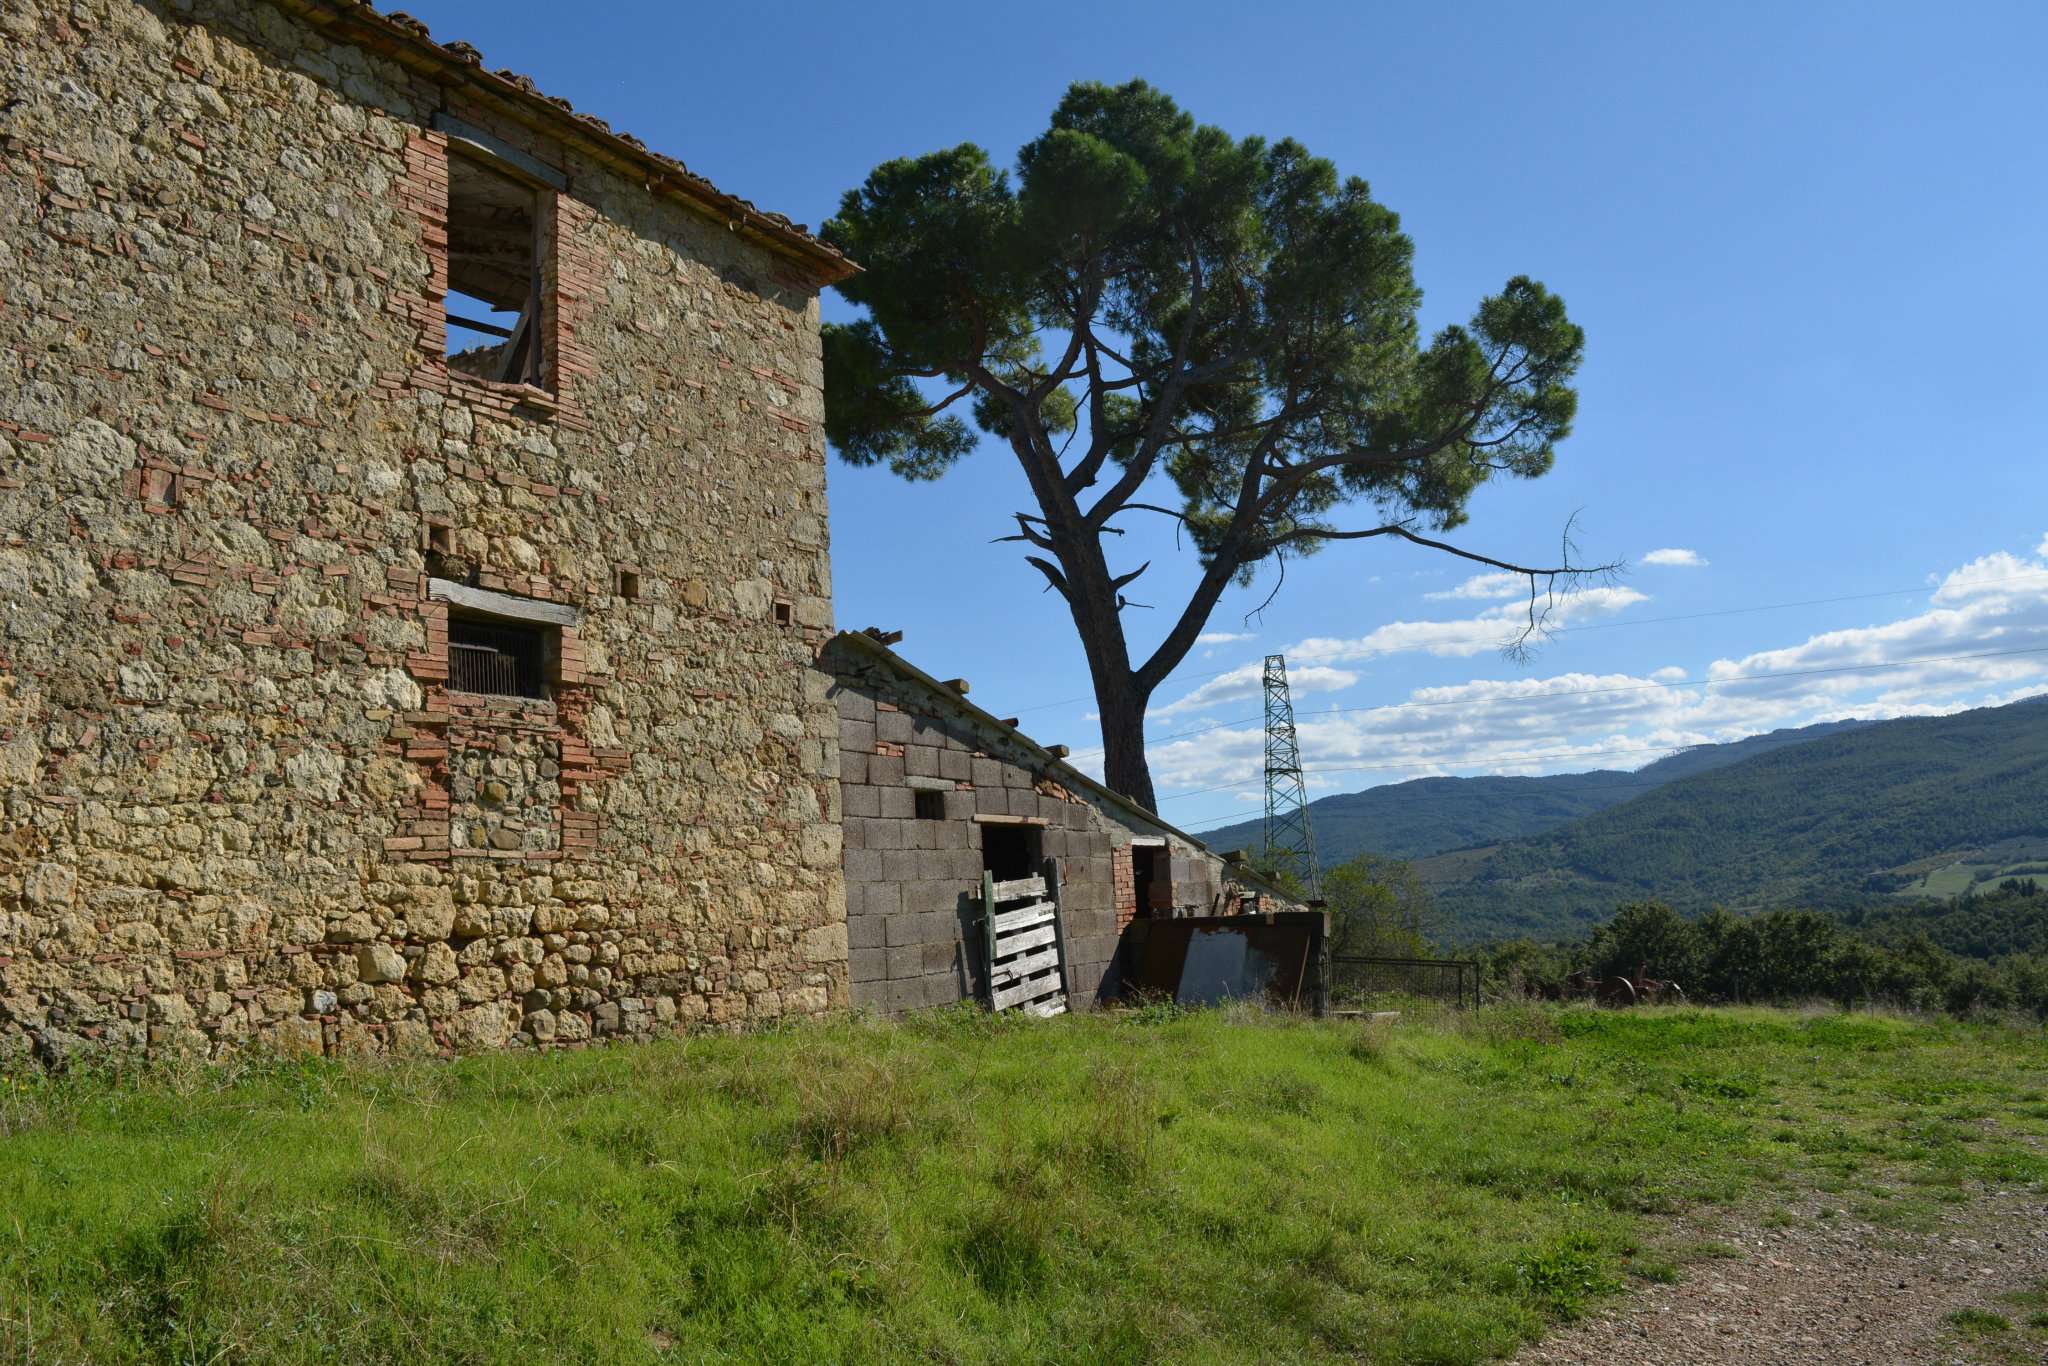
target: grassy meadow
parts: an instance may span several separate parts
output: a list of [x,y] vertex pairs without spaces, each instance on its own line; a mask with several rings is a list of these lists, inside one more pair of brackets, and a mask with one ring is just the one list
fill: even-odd
[[2048,1052],[2039,1030],[1828,1013],[1508,1007],[1378,1025],[1139,1010],[1029,1024],[957,1009],[891,1025],[855,1020],[749,1036],[391,1066],[267,1062],[0,1079],[0,1361],[1148,1361],[1485,1361],[1643,1280],[1670,1280],[1684,1259],[1717,1253],[1655,1236],[1663,1219],[1700,1202],[1770,1202],[1818,1187],[1855,1212],[1909,1226],[1979,1184],[2048,1184]]

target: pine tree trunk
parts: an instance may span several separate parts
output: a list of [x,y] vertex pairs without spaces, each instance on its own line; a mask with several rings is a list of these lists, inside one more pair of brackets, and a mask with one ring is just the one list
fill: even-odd
[[1096,678],[1095,685],[1104,749],[1104,782],[1109,788],[1156,812],[1154,789],[1145,750],[1144,728],[1147,697],[1141,696],[1127,673],[1121,678]]

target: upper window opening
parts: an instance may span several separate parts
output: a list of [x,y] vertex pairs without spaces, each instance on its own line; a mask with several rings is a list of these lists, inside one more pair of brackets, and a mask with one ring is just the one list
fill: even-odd
[[918,789],[914,794],[914,808],[915,818],[921,820],[945,820],[945,797],[942,791]]
[[448,629],[449,687],[454,691],[544,700],[548,695],[547,682],[548,664],[556,634],[554,627],[456,615],[451,614]]
[[487,380],[540,385],[543,373],[539,231],[543,191],[463,154],[448,157],[448,292],[446,298],[448,363],[452,369]]
[[1015,880],[1039,875],[1041,868],[1041,833],[1036,826],[988,823],[980,826],[983,868],[998,882]]

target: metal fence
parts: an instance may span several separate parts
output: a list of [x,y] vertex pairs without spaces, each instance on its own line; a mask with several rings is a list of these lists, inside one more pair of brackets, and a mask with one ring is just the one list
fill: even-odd
[[1479,965],[1476,961],[1339,955],[1332,957],[1330,1003],[1334,1011],[1366,1010],[1405,998],[1436,999],[1459,1009],[1479,1007]]

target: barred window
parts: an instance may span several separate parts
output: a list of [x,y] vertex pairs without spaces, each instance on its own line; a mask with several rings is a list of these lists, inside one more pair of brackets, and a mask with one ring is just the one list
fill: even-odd
[[488,695],[541,699],[548,697],[547,673],[557,631],[551,627],[450,614],[448,637],[449,683],[451,690]]

